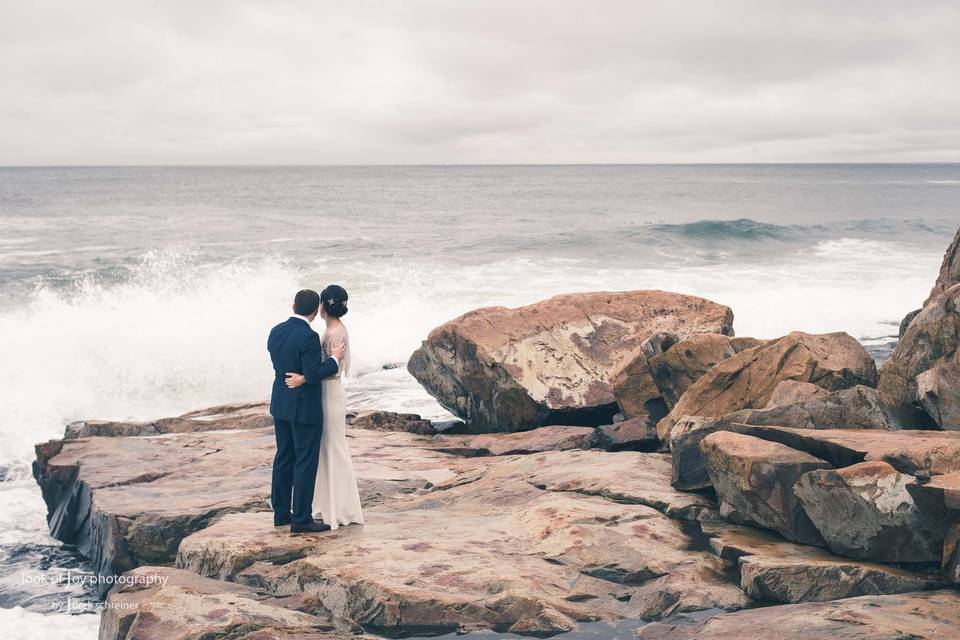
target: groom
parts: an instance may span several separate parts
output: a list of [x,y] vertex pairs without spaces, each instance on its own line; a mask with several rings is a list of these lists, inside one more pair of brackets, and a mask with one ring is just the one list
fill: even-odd
[[[324,360],[319,335],[309,327],[319,312],[320,296],[316,291],[305,289],[296,294],[293,306],[293,317],[271,329],[267,345],[275,373],[269,413],[274,417],[277,448],[273,467],[271,501],[274,512],[274,526],[290,525],[293,533],[329,531],[329,525],[313,519],[312,508],[323,423],[321,380],[336,374],[344,351],[343,345],[333,345],[330,358]],[[285,385],[286,373],[301,373],[307,382],[294,390]]]

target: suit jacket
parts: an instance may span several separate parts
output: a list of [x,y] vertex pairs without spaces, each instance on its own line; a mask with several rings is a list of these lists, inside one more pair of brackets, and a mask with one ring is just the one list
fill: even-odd
[[[293,317],[271,329],[267,344],[275,373],[271,397],[270,412],[273,417],[293,423],[322,425],[323,420],[321,380],[337,373],[338,365],[334,358],[324,359],[319,336],[305,320]],[[285,373],[299,373],[305,376],[306,383],[295,389],[288,388],[285,383]]]

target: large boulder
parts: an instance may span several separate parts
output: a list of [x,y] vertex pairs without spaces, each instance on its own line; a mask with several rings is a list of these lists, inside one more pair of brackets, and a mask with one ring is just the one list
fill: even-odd
[[799,332],[793,332],[781,338],[741,352],[719,363],[689,387],[667,417],[657,426],[661,434],[667,434],[679,420],[686,416],[718,417],[737,410],[765,407],[779,384],[786,380],[809,382],[829,391],[844,389],[857,385],[876,386],[877,374],[875,363],[860,343],[846,333],[816,335]]
[[719,431],[742,432],[745,428],[735,421],[725,418],[709,418],[697,416],[686,416],[675,425],[670,434],[670,449],[672,465],[672,484],[677,490],[689,491],[710,487],[711,483],[701,445],[702,441],[711,434]]
[[776,406],[763,409],[750,409],[728,414],[739,422],[750,424],[777,425],[796,428],[819,429],[869,429],[898,430],[909,426],[890,400],[873,388],[861,385],[857,385],[846,389],[820,394],[809,400],[787,405]]
[[793,380],[785,380],[780,383],[775,388],[770,397],[765,408],[773,408],[778,406],[789,405],[812,400],[827,394],[826,390],[812,383]]
[[910,323],[893,353],[880,370],[879,389],[903,405],[916,404],[918,395],[917,376],[940,365],[960,363],[960,285],[954,285],[929,303]]
[[695,334],[681,339],[668,349],[652,357],[649,362],[651,374],[668,407],[672,408],[686,389],[715,365],[739,352],[730,336],[720,334]]
[[913,320],[922,310],[922,309],[917,309],[907,313],[901,321],[898,331],[898,339],[902,338],[910,324]]
[[732,432],[717,432],[706,437],[701,444],[709,476],[721,505],[721,514],[733,520],[775,530],[789,540],[803,544],[822,544],[822,539],[794,493],[793,486],[803,474],[818,469],[830,468],[830,464],[823,460],[780,444]]
[[660,390],[650,371],[650,361],[647,351],[649,340],[628,356],[622,366],[616,369],[610,377],[610,381],[620,412],[626,419],[641,420],[650,427],[656,427],[658,422],[670,411],[660,394]]
[[671,334],[657,334],[648,340],[626,358],[625,362],[611,374],[611,384],[620,412],[625,418],[641,420],[650,427],[654,427],[669,411],[651,372],[649,363],[652,348],[660,348],[664,344],[672,345],[672,342],[660,341],[661,336],[669,335],[671,340],[677,339]]
[[[644,418],[650,426],[656,426],[675,404],[686,389],[719,362],[741,351],[760,345],[761,341],[751,338],[738,338],[716,333],[701,333],[684,336],[659,332],[644,342],[613,375],[614,394],[623,415],[629,418]],[[662,439],[666,433],[658,433]]]
[[960,229],[958,229],[953,241],[947,250],[944,256],[938,278],[930,294],[924,304],[925,307],[932,302],[941,294],[955,285],[960,283]]
[[433,330],[407,364],[410,373],[446,408],[463,419],[476,431],[515,431],[553,424],[596,426],[610,422],[617,409],[611,382],[614,371],[651,335],[665,331],[683,334],[706,332],[732,334],[733,312],[727,307],[696,297],[660,291],[638,291],[622,293],[592,293],[563,295],[518,309],[495,307],[472,311]]
[[[669,444],[673,462],[675,487],[685,490],[700,489],[710,485],[699,444],[706,436],[717,431],[744,432],[744,425],[774,425],[802,429],[867,429],[896,430],[904,427],[903,420],[890,406],[890,402],[875,389],[861,385],[829,393],[814,385],[808,385],[820,391],[815,394],[809,393],[806,383],[783,382],[774,394],[784,398],[812,396],[811,400],[763,409],[746,409],[715,418],[688,416],[680,420],[671,431]],[[785,390],[785,385],[793,385]]]
[[943,528],[926,517],[917,505],[908,488],[916,483],[914,476],[899,473],[885,461],[863,462],[838,470],[826,469],[809,472],[801,477],[793,489],[806,512],[832,551],[841,555],[858,559],[897,563],[940,562],[944,536]]
[[960,364],[954,363],[949,363],[934,367],[918,375],[916,380],[918,399],[923,408],[932,419],[941,429],[952,430],[960,430]]

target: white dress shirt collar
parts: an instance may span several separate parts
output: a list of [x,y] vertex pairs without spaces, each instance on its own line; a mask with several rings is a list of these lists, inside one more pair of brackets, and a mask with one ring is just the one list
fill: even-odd
[[291,318],[296,318],[300,319],[304,321],[309,325],[311,324],[311,320],[308,317],[296,314],[292,314]]

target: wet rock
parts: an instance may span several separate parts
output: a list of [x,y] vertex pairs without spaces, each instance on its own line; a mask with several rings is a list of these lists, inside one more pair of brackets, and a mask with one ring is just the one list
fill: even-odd
[[521,432],[457,436],[437,436],[434,441],[437,450],[458,455],[471,456],[500,456],[575,449],[589,449],[594,445],[595,429],[587,427],[550,426]]
[[784,380],[777,385],[764,408],[768,409],[785,405],[789,405],[811,401],[827,394],[827,390],[812,383],[793,380]]
[[946,251],[942,262],[940,271],[936,282],[923,306],[927,306],[943,293],[955,285],[960,284],[960,229],[958,229],[953,241]]
[[273,419],[269,414],[269,403],[249,403],[218,406],[189,413],[176,417],[144,422],[88,421],[79,421],[67,425],[64,438],[71,439],[94,437],[119,437],[142,436],[222,430],[257,429],[273,426]]
[[732,311],[728,308],[700,298],[659,291],[641,291],[622,293],[567,294],[515,310],[499,307],[475,310],[434,329],[408,362],[408,370],[441,404],[478,431],[513,431],[553,424],[594,426],[610,422],[617,409],[611,382],[614,371],[652,334],[665,331],[685,334],[703,332],[732,334]]
[[655,426],[650,424],[649,420],[642,418],[634,418],[599,427],[596,431],[595,438],[596,446],[609,451],[635,450],[650,451],[658,448],[660,443]]
[[721,514],[741,523],[751,523],[777,531],[789,540],[806,544],[822,544],[822,539],[792,490],[794,485],[803,474],[816,469],[829,468],[829,464],[823,460],[779,444],[732,432],[716,432],[706,437],[701,444],[711,482],[721,503]]
[[308,613],[296,610],[292,603],[247,587],[204,578],[193,573],[174,569],[150,567],[134,570],[123,577],[129,582],[112,588],[102,615],[99,639],[104,640],[173,640],[230,638],[253,640],[301,639],[306,640],[333,640],[340,638],[373,639],[363,635],[356,624],[344,619],[337,619],[322,611],[313,610]]
[[941,429],[952,430],[960,430],[960,364],[951,363],[937,366],[926,371],[917,376],[916,381],[918,398],[920,403],[926,412]]
[[820,603],[807,603],[750,609],[699,620],[691,619],[651,624],[638,629],[635,636],[640,640],[735,640],[775,638],[781,640],[937,640],[954,637],[960,622],[960,594],[948,590],[880,596],[867,596]]
[[881,368],[878,388],[899,403],[905,405],[916,404],[918,395],[917,376],[940,365],[960,363],[960,285],[954,285],[927,304],[909,325],[893,353]]
[[396,431],[431,436],[437,432],[431,422],[423,419],[417,414],[400,413],[385,411],[363,411],[348,416],[347,423],[349,427],[383,431]]
[[845,333],[816,335],[794,332],[781,338],[741,352],[719,363],[688,388],[671,412],[658,426],[660,433],[668,433],[679,420],[687,416],[717,417],[742,409],[761,408],[767,405],[774,391],[780,383],[786,380],[809,382],[830,391],[834,391],[858,385],[875,386],[877,379],[876,367],[872,359],[857,341]]
[[945,531],[936,522],[929,520],[916,504],[908,488],[916,484],[913,477],[898,472],[886,462],[872,461],[836,470],[829,469],[813,471],[803,474],[794,487],[794,492],[829,548],[835,553],[852,558],[895,563],[940,562]]
[[911,430],[893,431],[857,429],[827,429],[821,430],[799,429],[774,426],[744,425],[743,432],[755,437],[777,442],[828,461],[836,468],[846,467],[865,461],[884,461],[901,473],[916,475],[920,472],[937,475],[960,471],[960,432]]
[[836,556],[820,548],[787,542],[777,535],[750,527],[721,523],[705,526],[704,531],[710,538],[710,546],[721,558],[738,561],[741,588],[753,599],[791,604],[805,602],[817,602],[869,595],[880,595],[911,592],[934,588],[943,584],[938,576],[870,562],[860,562]]

